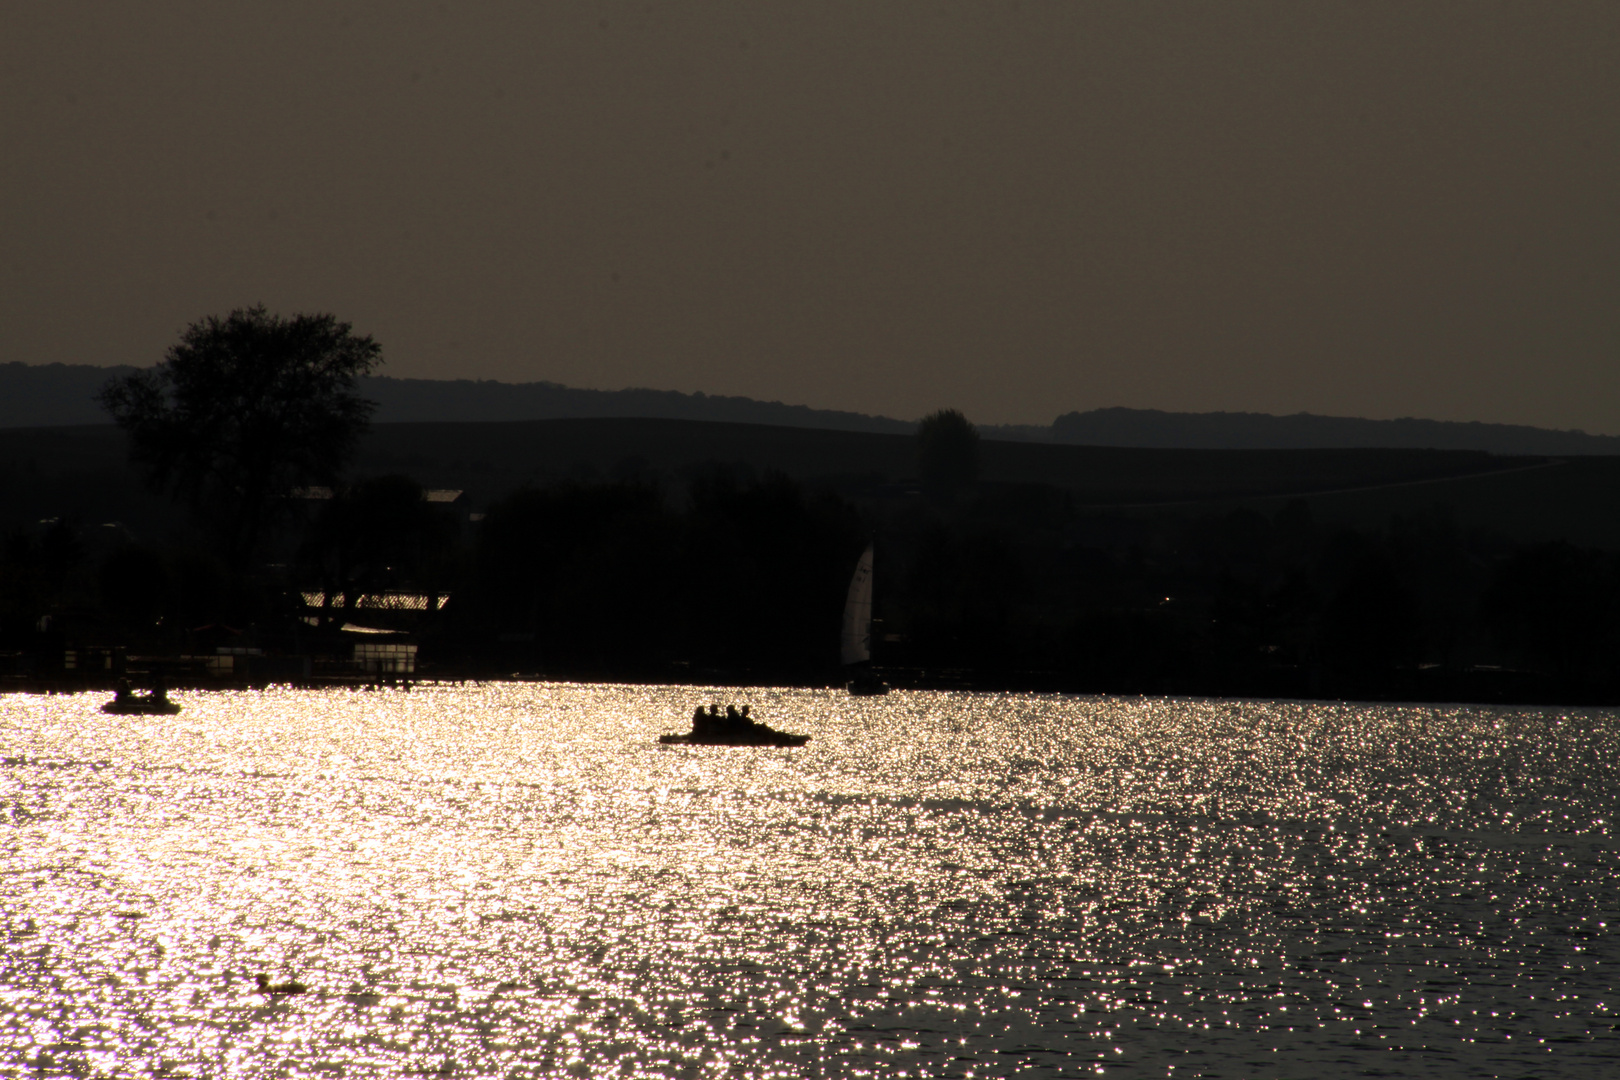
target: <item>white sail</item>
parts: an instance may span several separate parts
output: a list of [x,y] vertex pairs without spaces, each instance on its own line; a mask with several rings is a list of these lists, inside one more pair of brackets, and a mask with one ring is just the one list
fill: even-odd
[[841,641],[841,662],[845,665],[869,661],[872,657],[870,648],[872,607],[873,549],[869,545],[859,560],[850,584],[845,608]]

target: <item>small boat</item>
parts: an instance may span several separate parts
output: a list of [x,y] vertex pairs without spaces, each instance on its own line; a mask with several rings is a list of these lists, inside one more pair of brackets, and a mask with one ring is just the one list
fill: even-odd
[[144,694],[116,698],[103,704],[101,709],[104,713],[130,715],[169,715],[178,714],[182,707],[161,694]]
[[849,673],[847,689],[851,696],[879,696],[887,693],[890,687],[866,667],[858,668],[854,665],[869,665],[871,660],[871,636],[874,550],[870,544],[860,557],[849,587],[844,614],[840,647],[841,662]]
[[684,734],[667,734],[660,737],[659,743],[665,745],[800,747],[809,741],[811,736],[777,731],[748,717],[746,705],[740,713],[729,705],[723,715],[715,705],[711,705],[706,713],[701,706],[694,713],[692,731]]
[[294,980],[278,983],[273,983],[267,973],[260,972],[255,977],[258,991],[268,996],[275,995],[291,995],[302,994],[308,992],[308,987],[301,983]]

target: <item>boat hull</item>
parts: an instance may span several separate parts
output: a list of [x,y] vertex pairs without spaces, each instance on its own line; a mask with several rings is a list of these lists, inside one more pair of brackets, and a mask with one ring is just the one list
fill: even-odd
[[659,742],[664,745],[796,747],[809,742],[810,736],[783,732],[765,731],[696,737],[692,734],[667,734],[660,737]]
[[101,708],[104,713],[124,715],[173,715],[181,712],[181,705],[167,700],[138,699],[122,702],[116,700],[105,703]]

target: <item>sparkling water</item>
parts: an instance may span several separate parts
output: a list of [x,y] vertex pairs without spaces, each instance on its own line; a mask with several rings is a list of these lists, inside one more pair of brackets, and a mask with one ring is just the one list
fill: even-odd
[[[1619,867],[1611,838],[1620,790],[1620,713],[1596,711],[900,692],[869,700],[826,691],[503,683],[413,690],[178,693],[179,716],[106,716],[101,695],[0,697],[0,1076],[1166,1076],[1594,1076],[1619,1067]],[[803,749],[658,746],[708,701],[751,705],[755,718],[814,737]],[[303,994],[261,994],[257,974],[307,985]]]

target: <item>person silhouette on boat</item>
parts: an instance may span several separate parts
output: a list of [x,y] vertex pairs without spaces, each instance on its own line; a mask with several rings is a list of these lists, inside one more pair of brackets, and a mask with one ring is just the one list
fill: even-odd
[[117,684],[115,692],[115,703],[119,705],[127,705],[132,701],[133,695],[131,684],[127,678],[120,678]]
[[811,736],[776,731],[766,724],[752,718],[749,706],[726,705],[723,712],[718,703],[710,703],[706,708],[700,704],[694,709],[691,732],[685,735],[673,734],[659,737],[662,744],[679,744],[792,747],[803,746]]
[[168,700],[167,695],[166,682],[162,674],[160,673],[154,677],[151,699],[155,704],[167,704]]

